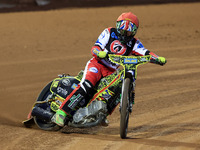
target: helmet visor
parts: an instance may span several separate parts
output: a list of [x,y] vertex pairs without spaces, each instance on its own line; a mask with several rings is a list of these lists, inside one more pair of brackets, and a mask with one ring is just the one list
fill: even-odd
[[[136,34],[137,30],[137,26],[133,23],[127,20],[120,20],[122,21],[118,21],[116,25],[118,30],[119,31],[121,35],[127,34],[127,36],[130,36],[128,34],[130,34],[131,37],[131,35],[134,36]],[[130,31],[132,33],[129,33]]]

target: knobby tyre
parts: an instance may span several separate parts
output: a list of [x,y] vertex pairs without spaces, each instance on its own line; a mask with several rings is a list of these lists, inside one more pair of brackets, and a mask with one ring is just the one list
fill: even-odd
[[129,116],[129,104],[130,94],[131,86],[131,82],[130,78],[125,78],[122,88],[122,101],[121,105],[120,118],[120,137],[123,139],[127,137],[128,126]]

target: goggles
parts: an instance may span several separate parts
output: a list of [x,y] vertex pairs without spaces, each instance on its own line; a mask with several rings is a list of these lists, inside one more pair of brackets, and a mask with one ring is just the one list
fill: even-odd
[[117,28],[121,35],[124,36],[134,36],[136,34],[137,30],[137,26],[133,23],[129,21],[125,20],[124,20],[117,22]]

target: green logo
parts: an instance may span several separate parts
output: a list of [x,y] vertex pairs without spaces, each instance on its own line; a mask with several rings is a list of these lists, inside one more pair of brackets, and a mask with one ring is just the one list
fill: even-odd
[[77,104],[82,97],[82,95],[80,94],[76,95],[73,95],[70,99],[71,102],[70,102],[68,106],[72,109],[77,105],[74,104]]

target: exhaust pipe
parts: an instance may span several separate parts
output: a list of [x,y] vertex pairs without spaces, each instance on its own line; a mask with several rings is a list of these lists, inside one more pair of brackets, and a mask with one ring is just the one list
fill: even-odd
[[40,107],[36,106],[35,106],[32,111],[31,115],[37,117],[37,118],[47,122],[50,122],[52,117],[53,117],[54,113],[48,111]]

